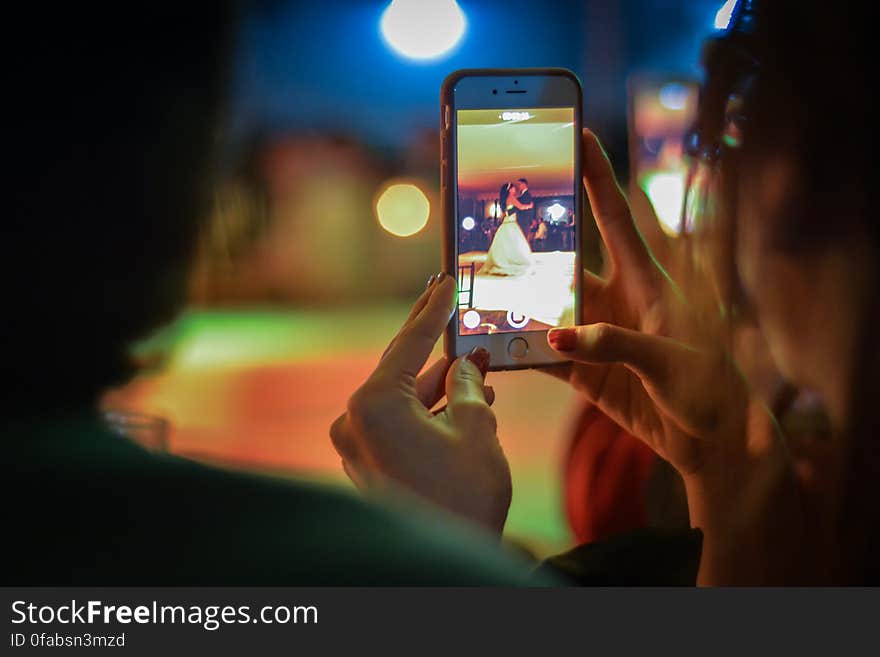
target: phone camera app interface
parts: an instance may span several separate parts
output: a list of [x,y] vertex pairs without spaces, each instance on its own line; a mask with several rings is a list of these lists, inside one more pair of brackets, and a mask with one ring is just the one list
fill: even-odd
[[573,324],[576,234],[574,163],[575,143],[574,108],[457,110],[457,151],[458,185],[457,228],[459,303],[459,331],[460,335],[546,330],[553,327]]

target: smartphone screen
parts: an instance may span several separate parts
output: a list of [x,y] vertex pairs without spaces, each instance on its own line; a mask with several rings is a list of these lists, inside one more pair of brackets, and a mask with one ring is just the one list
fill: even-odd
[[489,109],[456,109],[457,189],[456,230],[459,295],[458,335],[541,331],[574,323],[577,220],[575,154],[576,142],[575,107],[500,108]]
[[682,232],[681,220],[687,165],[684,156],[684,140],[695,119],[698,101],[698,85],[696,81],[670,78],[647,79],[635,78],[630,81],[630,151],[633,170],[637,183],[649,198],[662,228],[668,234],[674,236]]

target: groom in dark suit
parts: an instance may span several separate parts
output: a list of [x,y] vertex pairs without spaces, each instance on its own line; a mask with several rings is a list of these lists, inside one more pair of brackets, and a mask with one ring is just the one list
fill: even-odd
[[517,196],[517,222],[525,235],[528,235],[531,224],[535,217],[534,203],[531,195],[528,189],[528,182],[526,178],[521,178],[513,183],[516,190]]

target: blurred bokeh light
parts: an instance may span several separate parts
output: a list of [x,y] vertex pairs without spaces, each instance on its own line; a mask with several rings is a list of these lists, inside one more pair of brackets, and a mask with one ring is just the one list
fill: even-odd
[[645,181],[645,191],[652,203],[657,216],[665,232],[671,235],[677,235],[684,197],[685,174],[682,170],[673,172],[656,172],[647,175]]
[[676,82],[669,82],[661,87],[659,94],[660,103],[666,108],[670,110],[684,110],[688,102],[689,90],[683,85]]
[[387,231],[393,235],[400,237],[408,237],[414,235],[424,228],[427,223],[430,213],[430,204],[426,196],[416,185],[399,183],[389,185],[381,193],[376,202],[376,214],[379,224]]
[[565,207],[557,202],[550,205],[547,209],[547,211],[550,216],[552,220],[557,221],[565,215],[567,211]]
[[405,56],[417,60],[424,60],[438,58],[449,52],[459,42],[466,28],[465,16],[455,0],[393,0],[383,14],[380,22],[382,35],[395,50]]
[[737,0],[727,0],[716,13],[714,23],[715,29],[722,30],[727,28],[730,22],[735,5]]

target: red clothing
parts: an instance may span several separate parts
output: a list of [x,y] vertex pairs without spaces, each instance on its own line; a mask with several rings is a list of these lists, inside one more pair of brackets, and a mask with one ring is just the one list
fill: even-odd
[[652,450],[626,432],[594,407],[588,407],[580,417],[565,465],[565,507],[570,526],[579,543],[601,540],[620,533],[647,526],[646,494],[651,471],[656,457]]

